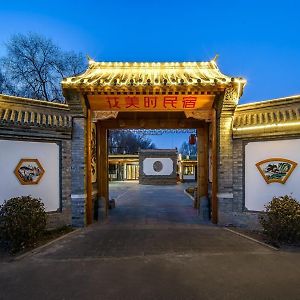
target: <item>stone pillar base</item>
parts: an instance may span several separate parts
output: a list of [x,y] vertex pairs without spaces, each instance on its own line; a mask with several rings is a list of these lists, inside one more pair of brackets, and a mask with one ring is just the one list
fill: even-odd
[[199,212],[199,216],[202,221],[209,221],[210,219],[210,213],[209,200],[207,196],[201,196],[200,199],[200,205]]

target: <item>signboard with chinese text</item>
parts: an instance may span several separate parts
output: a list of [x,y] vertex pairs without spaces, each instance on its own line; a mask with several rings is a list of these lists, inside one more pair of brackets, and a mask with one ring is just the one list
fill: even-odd
[[208,109],[212,108],[213,101],[215,96],[213,95],[89,95],[88,97],[90,105],[93,110],[107,111],[180,111],[191,110]]

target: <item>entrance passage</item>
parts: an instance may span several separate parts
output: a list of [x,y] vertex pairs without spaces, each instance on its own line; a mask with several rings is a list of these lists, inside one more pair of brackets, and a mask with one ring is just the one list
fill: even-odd
[[182,183],[175,185],[154,186],[152,185],[141,185],[136,182],[110,182],[109,189],[110,197],[115,199],[116,203],[116,208],[111,210],[109,214],[108,222],[112,224],[155,225],[169,225],[198,224],[201,222],[198,216],[197,210],[193,208],[193,200],[184,193],[184,189],[191,185],[187,183]]

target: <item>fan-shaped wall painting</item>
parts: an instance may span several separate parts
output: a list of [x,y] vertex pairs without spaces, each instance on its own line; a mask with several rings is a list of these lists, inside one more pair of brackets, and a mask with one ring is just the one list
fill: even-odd
[[38,184],[44,173],[45,172],[43,168],[38,159],[31,159],[25,158],[20,160],[14,171],[15,174],[19,181],[22,185],[29,185]]
[[270,158],[256,163],[256,166],[266,182],[268,184],[276,182],[279,183],[284,184],[288,179],[297,165],[297,163],[293,161],[287,159],[281,158]]

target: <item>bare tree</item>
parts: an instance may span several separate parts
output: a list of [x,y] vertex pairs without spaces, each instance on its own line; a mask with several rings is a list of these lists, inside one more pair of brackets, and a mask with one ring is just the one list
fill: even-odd
[[197,146],[196,144],[192,145],[186,142],[183,142],[180,148],[179,153],[180,153],[184,156],[196,156],[197,154]]
[[60,83],[63,77],[73,76],[83,71],[86,66],[85,61],[82,54],[77,54],[73,52],[67,52],[62,50],[50,39],[34,33],[30,33],[26,35],[20,34],[13,35],[10,40],[6,43],[7,52],[7,56],[2,59],[2,64],[6,74],[9,76],[9,82],[14,88],[15,93],[20,96],[42,99],[49,101],[63,101],[63,97]]
[[11,84],[10,84],[8,79],[5,73],[0,69],[0,94],[14,94],[14,90]]
[[130,131],[113,130],[109,132],[109,153],[112,154],[133,154],[137,153],[141,149],[153,149],[157,148],[155,146],[150,139],[143,136],[144,135],[134,133]]

